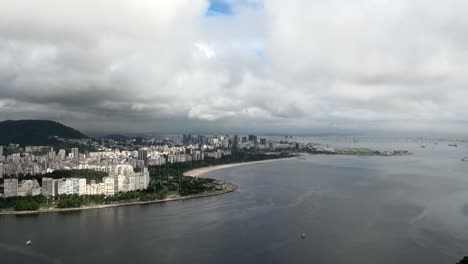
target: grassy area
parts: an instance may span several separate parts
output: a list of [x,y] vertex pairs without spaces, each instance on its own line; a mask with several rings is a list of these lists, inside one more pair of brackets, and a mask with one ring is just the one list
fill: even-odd
[[375,151],[368,148],[339,148],[341,149],[336,149],[336,150],[338,154],[347,155],[375,155]]

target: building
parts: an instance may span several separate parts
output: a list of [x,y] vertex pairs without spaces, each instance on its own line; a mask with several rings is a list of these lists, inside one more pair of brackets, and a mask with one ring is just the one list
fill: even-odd
[[114,178],[110,177],[105,177],[103,178],[104,188],[104,194],[107,196],[113,196],[115,193]]
[[138,152],[138,160],[140,160],[144,161],[144,165],[147,166],[148,164],[148,150],[146,149],[139,149]]
[[114,169],[111,170],[115,175],[119,175],[128,176],[133,174],[134,170],[133,171],[133,166],[129,165],[118,165],[112,168]]
[[2,146],[0,146],[0,156],[2,156],[4,152],[4,147]]
[[0,179],[4,177],[3,176],[5,169],[5,165],[2,163],[0,163]]
[[86,193],[86,179],[82,178],[73,178],[69,179],[72,181],[72,194],[83,195],[87,194]]
[[87,184],[85,183],[87,183],[86,179],[82,178],[81,177],[78,181],[78,195],[85,195],[87,194],[86,189]]
[[4,196],[5,198],[9,197],[13,197],[18,196],[18,179],[5,179],[4,182]]
[[257,140],[258,139],[256,135],[248,135],[248,140],[252,142],[254,142],[254,144],[257,144],[258,143]]
[[61,180],[57,180],[57,194],[60,195],[69,195],[73,194],[73,180],[71,179],[59,179]]
[[55,180],[51,178],[43,178],[42,181],[42,195],[47,196],[55,196],[56,194],[56,187]]
[[41,193],[41,188],[37,180],[24,180],[18,183],[17,193],[17,196],[33,196],[40,195]]
[[104,187],[106,187],[104,183],[98,183],[96,187],[97,188],[96,191],[98,195],[105,195],[106,188]]
[[199,135],[198,138],[198,143],[204,145],[202,144],[206,144],[208,141],[206,137],[202,135]]
[[122,175],[118,175],[114,177],[114,193],[122,192],[126,192],[128,190],[128,186],[125,183],[127,177]]
[[72,147],[71,152],[73,159],[78,160],[79,160],[79,149],[77,148],[73,148]]
[[233,148],[238,148],[239,142],[239,137],[238,135],[234,135],[233,142]]
[[52,150],[48,152],[48,159],[51,161],[55,160],[55,158],[56,154],[54,150]]
[[150,181],[150,175],[148,169],[149,168],[144,168],[144,169],[141,176],[143,179],[143,188],[141,189],[147,189],[149,185]]
[[133,176],[133,175],[128,177],[128,180],[127,185],[128,183],[127,190],[130,191],[135,191],[136,189],[136,182],[135,178],[137,177]]
[[98,186],[100,185],[96,184],[96,181],[95,180],[91,180],[90,182],[91,183],[87,185],[87,194],[90,195],[97,195],[98,193]]
[[66,157],[66,151],[64,149],[60,149],[57,156],[58,156],[60,160],[64,160]]

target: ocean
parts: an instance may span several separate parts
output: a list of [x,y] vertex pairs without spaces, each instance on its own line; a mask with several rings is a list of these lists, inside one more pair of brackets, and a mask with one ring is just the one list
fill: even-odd
[[[406,149],[415,154],[409,156],[373,157],[304,154],[299,158],[268,163],[247,165],[209,172],[206,176],[230,181],[240,187],[234,192],[219,196],[166,203],[36,215],[0,216],[0,263],[244,263],[455,263],[468,253],[468,163],[460,160],[468,155],[466,143],[459,143],[457,148],[448,146],[446,142],[439,143],[411,140],[376,140],[352,142],[335,139],[328,139],[321,142],[333,145],[368,147],[378,150]],[[30,239],[33,245],[24,245]]]

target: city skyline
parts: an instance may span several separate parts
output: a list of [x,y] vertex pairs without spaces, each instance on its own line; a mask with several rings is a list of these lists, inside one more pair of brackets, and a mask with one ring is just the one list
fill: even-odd
[[59,121],[86,133],[177,133],[192,132],[243,133],[314,134],[360,134],[463,135],[468,132],[468,110],[464,100],[468,95],[465,70],[468,66],[462,29],[468,21],[462,11],[468,6],[464,1],[450,0],[448,4],[432,1],[360,1],[351,3],[340,0],[333,1],[225,0],[205,0],[147,1],[136,3],[126,0],[109,5],[104,1],[73,1],[61,2],[47,0],[36,3],[19,0],[3,2],[0,12],[0,119],[44,119]]

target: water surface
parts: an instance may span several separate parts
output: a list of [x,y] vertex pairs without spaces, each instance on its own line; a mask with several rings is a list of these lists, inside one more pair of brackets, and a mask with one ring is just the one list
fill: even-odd
[[[53,213],[28,216],[0,216],[0,263],[235,263],[454,263],[468,253],[468,162],[459,161],[466,154],[466,146],[449,147],[445,144],[430,144],[423,150],[418,142],[357,142],[379,149],[410,149],[415,155],[399,157],[370,157],[307,155],[300,159],[237,167],[211,172],[208,176],[231,181],[239,186],[238,191],[220,196],[159,204],[89,210],[79,212]],[[32,240],[34,245],[26,246],[26,240]],[[306,233],[306,239],[301,239],[301,233]]]

